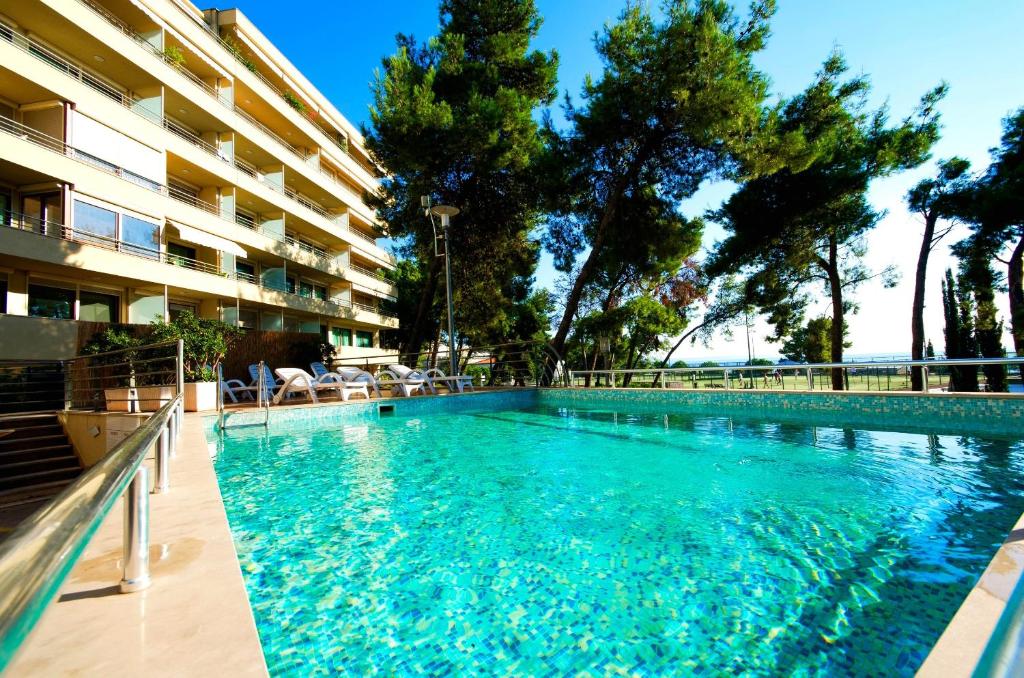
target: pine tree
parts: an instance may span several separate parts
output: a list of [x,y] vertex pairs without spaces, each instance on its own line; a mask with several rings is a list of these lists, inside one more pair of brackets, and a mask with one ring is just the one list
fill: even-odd
[[420,195],[461,209],[450,232],[458,327],[463,338],[478,344],[502,338],[514,329],[515,305],[527,303],[532,276],[539,254],[539,244],[529,237],[539,211],[533,164],[543,148],[534,114],[537,107],[551,103],[556,93],[557,55],[529,49],[542,23],[532,0],[444,0],[440,6],[440,34],[422,45],[410,36],[398,35],[398,52],[385,59],[373,86],[372,129],[366,132],[368,149],[389,172],[375,206],[389,224],[390,235],[400,241],[400,253],[419,262],[419,300],[403,342],[403,352],[415,353],[436,331],[443,259],[434,255],[434,233],[420,206]]

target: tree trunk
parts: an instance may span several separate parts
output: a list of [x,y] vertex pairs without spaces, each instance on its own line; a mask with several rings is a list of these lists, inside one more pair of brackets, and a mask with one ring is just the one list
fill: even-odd
[[[829,255],[827,271],[829,283],[833,314],[831,332],[831,362],[840,364],[843,360],[844,312],[842,297],[842,287],[838,264],[838,245],[835,237],[829,237]],[[831,368],[832,389],[836,391],[844,390],[843,368]]]
[[1024,355],[1024,268],[1024,236],[1022,236],[1015,247],[1009,260],[1007,278],[1009,297],[1009,305],[1011,324],[1011,330],[1015,350],[1018,356]]
[[427,279],[422,290],[415,320],[404,345],[400,351],[403,362],[407,362],[418,354],[425,339],[428,322],[432,312],[438,283],[440,276],[442,257],[432,257],[428,268]]
[[[682,335],[672,347],[660,364],[659,368],[662,369],[666,368],[672,356],[685,340],[705,325],[706,323],[702,322],[687,332]],[[656,388],[661,378],[662,373],[658,372],[655,376],[652,386]]]
[[551,344],[554,349],[559,355],[564,354],[564,346],[585,287],[596,267],[607,232],[617,212],[618,203],[630,180],[645,160],[650,149],[653,149],[656,140],[649,140],[644,149],[636,155],[629,168],[616,182],[609,194],[591,245],[591,251],[580,271],[567,298],[564,313]]
[[[912,342],[911,359],[916,360],[922,360],[924,356],[924,327],[923,314],[925,302],[926,272],[938,215],[937,211],[930,211],[925,216],[925,228],[918,259],[915,277],[915,285],[912,309]],[[916,366],[912,371],[912,391],[917,392],[922,391],[923,381],[923,370]]]

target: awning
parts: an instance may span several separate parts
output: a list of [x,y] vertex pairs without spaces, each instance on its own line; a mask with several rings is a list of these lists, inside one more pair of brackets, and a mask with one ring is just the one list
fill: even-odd
[[209,247],[247,259],[247,252],[235,243],[231,241],[195,228],[183,225],[173,221],[168,220],[169,225],[173,226],[178,232],[182,239],[192,243]]

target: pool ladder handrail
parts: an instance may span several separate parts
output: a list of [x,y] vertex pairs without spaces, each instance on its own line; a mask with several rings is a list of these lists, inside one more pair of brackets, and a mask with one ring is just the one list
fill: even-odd
[[[261,360],[258,364],[259,369],[256,384],[256,407],[264,411],[264,416],[262,424],[265,428],[269,428],[270,400],[267,396],[267,386],[265,371],[265,362]],[[220,434],[225,430],[228,414],[225,409],[224,400],[224,382],[222,365],[218,364],[217,369],[217,398],[218,412],[217,429]],[[240,426],[262,425],[258,423],[254,424],[241,424]]]

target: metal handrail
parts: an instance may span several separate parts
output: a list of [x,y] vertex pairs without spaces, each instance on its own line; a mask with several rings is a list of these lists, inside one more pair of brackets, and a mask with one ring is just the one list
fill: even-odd
[[[7,666],[119,497],[126,492],[126,517],[131,518],[125,528],[148,532],[148,516],[144,516],[146,506],[138,506],[132,499],[148,504],[147,472],[142,462],[164,434],[184,398],[178,394],[54,499],[43,509],[23,521],[0,545],[0,671]],[[138,590],[148,584],[148,542],[138,533],[134,539],[126,538],[126,556],[123,590]]]
[[1008,678],[1021,675],[1021,670],[1024,665],[1024,576],[1017,582],[986,644],[982,654],[972,672],[974,678]]
[[812,390],[815,371],[821,372],[834,369],[917,368],[922,370],[922,391],[928,392],[928,376],[930,371],[936,368],[979,367],[995,365],[1024,365],[1024,357],[1003,358],[933,359],[915,360],[888,360],[873,362],[860,362],[753,365],[726,365],[683,367],[658,367],[623,369],[616,368],[606,369],[569,370],[570,383],[580,378],[605,377],[613,388],[618,376],[648,374],[657,376],[656,381],[660,380],[663,388],[668,388],[666,377],[674,374],[691,376],[722,373],[725,389],[732,389],[729,374],[791,372],[797,374],[805,372],[808,390]]
[[[180,435],[183,407],[183,341],[177,340],[83,355],[61,362],[65,377],[65,410],[70,409],[72,388],[67,367],[76,363],[174,346],[174,355],[156,359],[141,358],[137,363],[173,359],[176,394],[143,424],[54,498],[47,506],[24,520],[0,545],[0,672],[8,665],[118,498],[123,494],[125,499],[123,575],[120,586],[122,592],[138,591],[149,586],[149,561],[148,470],[142,463],[151,450],[155,452],[155,473],[152,493],[166,492],[169,486],[169,461]],[[98,365],[106,370],[122,363],[117,362]],[[25,364],[10,366],[21,370]]]

